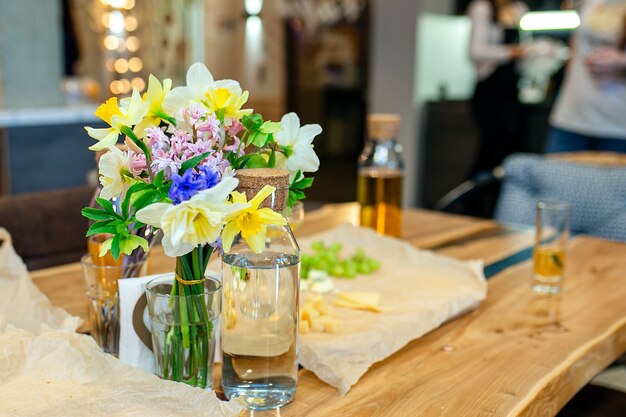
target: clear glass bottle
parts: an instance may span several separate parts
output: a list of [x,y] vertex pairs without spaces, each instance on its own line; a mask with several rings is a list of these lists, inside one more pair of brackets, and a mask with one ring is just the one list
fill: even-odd
[[[265,249],[257,255],[239,235],[236,239],[229,254],[224,254],[222,263],[223,281],[222,326],[222,387],[227,398],[240,397],[248,408],[259,410],[278,408],[290,402],[295,394],[297,383],[298,359],[298,309],[300,266],[300,251],[289,225],[281,226],[268,225]],[[269,207],[278,212],[284,212],[288,194],[289,172],[273,169],[243,169],[236,173],[240,181],[238,191],[245,193],[249,200],[266,184],[276,186],[276,191],[259,207]]]
[[402,219],[402,194],[404,173],[403,171],[404,165],[401,155],[403,149],[397,141],[397,136],[400,119],[398,115],[392,114],[373,114],[368,116],[368,138],[359,159],[358,164],[357,198],[360,205],[360,225],[374,228],[378,233],[394,236],[400,236]]

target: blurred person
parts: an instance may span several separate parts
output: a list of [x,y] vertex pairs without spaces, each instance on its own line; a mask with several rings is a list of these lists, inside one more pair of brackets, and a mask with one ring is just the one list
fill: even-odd
[[565,79],[550,120],[551,128],[545,148],[546,152],[563,152],[583,150],[597,150],[626,152],[626,0],[585,0],[580,7],[581,24],[574,36],[572,57],[567,67]]
[[521,107],[518,97],[518,89],[519,75],[516,69],[516,61],[526,55],[526,49],[519,44],[518,22],[527,10],[526,4],[520,1],[502,0],[472,0],[466,11],[471,20],[470,57],[475,66],[478,80],[473,97],[472,108],[479,134],[479,145],[478,154],[473,169],[472,176],[482,171],[490,170],[499,165],[506,156],[522,148],[522,130]]

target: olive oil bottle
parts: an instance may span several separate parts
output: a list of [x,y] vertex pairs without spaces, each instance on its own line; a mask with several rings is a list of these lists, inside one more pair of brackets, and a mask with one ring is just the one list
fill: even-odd
[[402,150],[401,146],[397,141],[397,136],[400,119],[396,114],[373,114],[368,116],[368,138],[364,148],[359,158],[357,188],[357,197],[360,204],[360,222],[362,226],[371,227],[379,233],[397,237],[401,235],[402,215],[402,195],[404,174],[403,170],[404,166],[401,156]]

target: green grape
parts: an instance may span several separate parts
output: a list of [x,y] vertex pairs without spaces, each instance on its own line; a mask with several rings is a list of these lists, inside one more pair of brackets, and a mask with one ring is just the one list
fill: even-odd
[[316,241],[312,243],[311,248],[315,251],[319,251],[324,249],[325,247],[324,242],[322,241]]
[[372,271],[378,270],[380,266],[380,262],[377,260],[370,258],[369,257],[368,262]]
[[377,270],[380,266],[380,262],[367,256],[364,250],[360,247],[350,258],[343,258],[339,255],[342,249],[342,244],[336,243],[327,246],[323,241],[316,241],[311,244],[313,254],[303,254],[301,260],[301,277],[307,278],[311,270],[318,270],[323,271],[335,277],[343,277],[352,278],[359,274],[367,274]]
[[363,274],[367,274],[371,272],[372,272],[372,270],[368,262],[362,262],[357,264],[357,269],[358,273]]
[[335,264],[330,274],[334,276],[339,277],[343,276],[345,273],[345,271],[342,265],[340,264]]

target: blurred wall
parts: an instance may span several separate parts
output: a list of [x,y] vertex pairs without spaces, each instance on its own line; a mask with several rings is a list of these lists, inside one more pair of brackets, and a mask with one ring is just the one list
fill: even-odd
[[0,0],[0,107],[22,107],[55,105],[61,102],[60,86],[62,75],[62,64],[63,54],[61,44],[61,7],[59,1],[23,0]]
[[420,156],[420,109],[421,105],[415,96],[417,19],[421,13],[451,13],[454,9],[455,4],[453,0],[396,0],[392,2],[383,0],[372,0],[371,65],[369,104],[370,112],[398,113],[402,118],[399,135],[399,139],[403,146],[406,168],[404,203],[407,206],[421,205],[421,195],[419,174],[421,170],[419,166]]

